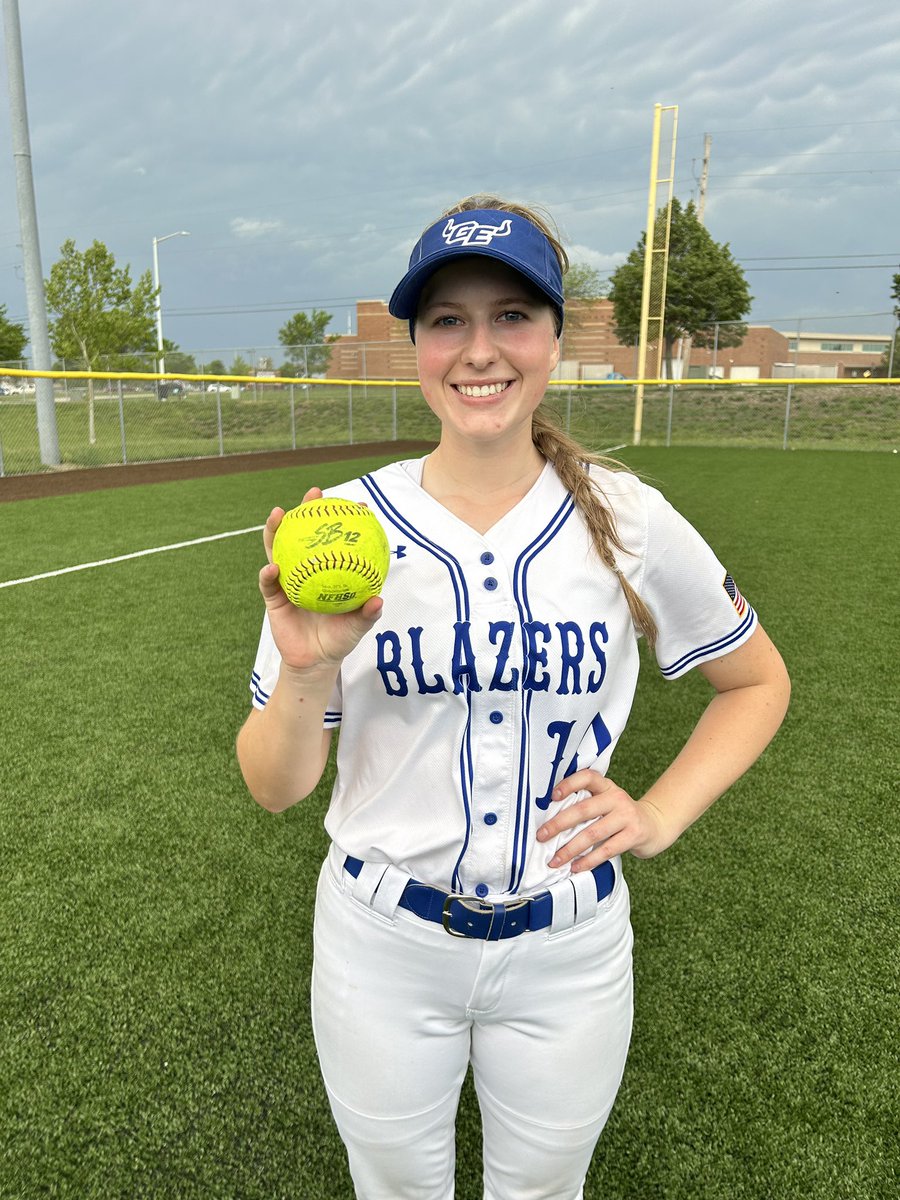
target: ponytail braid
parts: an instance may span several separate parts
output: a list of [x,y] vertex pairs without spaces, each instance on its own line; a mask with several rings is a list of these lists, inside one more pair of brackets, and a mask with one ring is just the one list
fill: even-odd
[[621,469],[621,465],[614,461],[589,454],[577,442],[562,431],[543,408],[538,408],[532,417],[532,440],[543,457],[553,465],[562,483],[571,495],[587,526],[598,557],[617,577],[635,626],[646,638],[651,649],[656,645],[657,627],[650,610],[628,581],[616,558],[616,551],[630,553],[619,538],[613,513],[603,501],[601,493],[585,468],[586,463]]

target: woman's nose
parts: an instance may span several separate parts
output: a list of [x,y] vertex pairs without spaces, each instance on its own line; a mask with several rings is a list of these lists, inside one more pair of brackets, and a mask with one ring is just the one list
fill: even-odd
[[470,324],[470,334],[464,349],[465,360],[474,367],[482,369],[497,359],[498,352],[493,332],[489,323],[477,321]]

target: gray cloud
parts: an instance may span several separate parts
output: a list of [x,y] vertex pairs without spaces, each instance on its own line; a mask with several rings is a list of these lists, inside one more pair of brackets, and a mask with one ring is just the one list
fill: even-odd
[[[704,132],[713,136],[707,222],[745,264],[755,300],[753,319],[788,323],[798,315],[843,328],[888,328],[888,300],[892,260],[821,256],[898,253],[896,212],[900,210],[900,12],[878,0],[863,0],[852,9],[834,0],[713,4],[699,0],[612,7],[595,1],[524,0],[488,16],[475,0],[443,8],[402,0],[342,0],[327,7],[203,0],[187,5],[31,0],[22,13],[33,154],[45,274],[68,236],[82,246],[99,237],[136,275],[150,266],[151,239],[185,227],[193,234],[160,249],[167,336],[190,349],[272,345],[292,307],[326,306],[342,331],[356,298],[387,297],[418,231],[448,203],[471,191],[487,189],[548,205],[582,260],[608,270],[635,245],[644,223],[653,104],[679,105],[676,193],[683,201],[696,196]],[[19,318],[25,311],[7,111],[0,114],[0,196],[0,302]],[[225,315],[221,309],[265,308],[279,311]]]

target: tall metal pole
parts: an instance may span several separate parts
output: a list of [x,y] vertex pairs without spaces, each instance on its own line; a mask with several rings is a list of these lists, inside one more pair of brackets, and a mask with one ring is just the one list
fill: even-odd
[[[706,199],[708,187],[712,135],[708,133],[704,135],[703,157],[700,177],[697,210],[697,220],[700,225],[704,225]],[[692,349],[692,337],[688,335],[683,339],[681,348],[682,362],[682,377],[686,378],[689,374],[690,357]]]
[[190,236],[190,232],[181,230],[161,237],[153,237],[153,279],[155,291],[155,307],[159,371],[160,375],[165,373],[165,363],[162,324],[161,289],[159,275],[158,246],[161,242],[180,236]]
[[[655,375],[660,373],[664,332],[666,284],[670,238],[678,107],[658,105],[654,105],[654,120],[651,153],[650,179],[640,321],[639,342],[638,381],[636,385],[633,433],[633,445],[640,445],[642,427],[644,386],[647,370],[647,357],[650,296],[654,265],[653,260],[658,253],[663,256],[658,302],[659,316],[652,318],[658,323],[657,349]],[[669,172],[667,177],[661,177],[659,167],[660,135],[662,112],[672,113]],[[656,247],[657,219],[657,193],[660,184],[668,184],[663,247]]]
[[161,304],[158,257],[158,239],[154,236],[152,245],[153,281],[155,292],[155,318],[157,338],[157,369],[160,373],[164,373],[164,349],[162,328]]
[[638,370],[638,381],[636,386],[633,428],[633,443],[638,446],[641,439],[645,373],[646,369],[647,343],[654,234],[658,172],[658,160],[662,106],[657,103],[654,107],[654,118],[651,149],[650,184],[648,195],[648,203],[639,333]]
[[[10,109],[18,207],[24,264],[26,295],[33,369],[37,371],[49,371],[52,364],[47,323],[46,301],[41,263],[26,100],[20,21],[17,0],[3,0],[4,25],[7,56]],[[60,456],[52,378],[35,378],[37,429],[41,462],[47,466],[59,466]]]
[[704,224],[705,207],[708,183],[712,135],[707,133],[704,137],[704,154],[699,185],[699,190],[697,212],[697,217],[700,224]]

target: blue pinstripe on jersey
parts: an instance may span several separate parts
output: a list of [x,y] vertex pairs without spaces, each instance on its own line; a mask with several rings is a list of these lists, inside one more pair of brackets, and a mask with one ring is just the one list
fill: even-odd
[[[531,800],[530,755],[530,713],[533,691],[522,686],[522,724],[513,844],[513,853],[508,886],[510,892],[516,892],[521,883],[527,857]],[[529,598],[527,578],[529,569],[536,558],[557,535],[575,510],[574,500],[568,495],[545,527],[521,553],[516,562],[513,574],[513,594],[519,613],[523,647],[523,684],[528,655],[528,650],[524,622],[534,619]]]
[[367,475],[360,481],[369,493],[376,507],[411,540],[434,555],[448,566],[455,593],[457,620],[470,620],[470,611],[468,593],[462,569],[458,561],[442,547],[428,538],[411,524],[388,498],[371,475]]
[[[371,498],[374,507],[412,542],[431,554],[447,568],[455,595],[456,620],[468,622],[470,618],[470,604],[468,587],[462,567],[458,560],[437,543],[428,538],[413,525],[388,498],[371,474],[362,477],[361,482]],[[461,888],[459,871],[471,838],[471,800],[474,778],[474,764],[472,752],[472,728],[471,691],[466,690],[467,718],[459,749],[459,761],[463,808],[465,817],[465,832],[462,846],[453,871],[452,886],[456,889]]]

